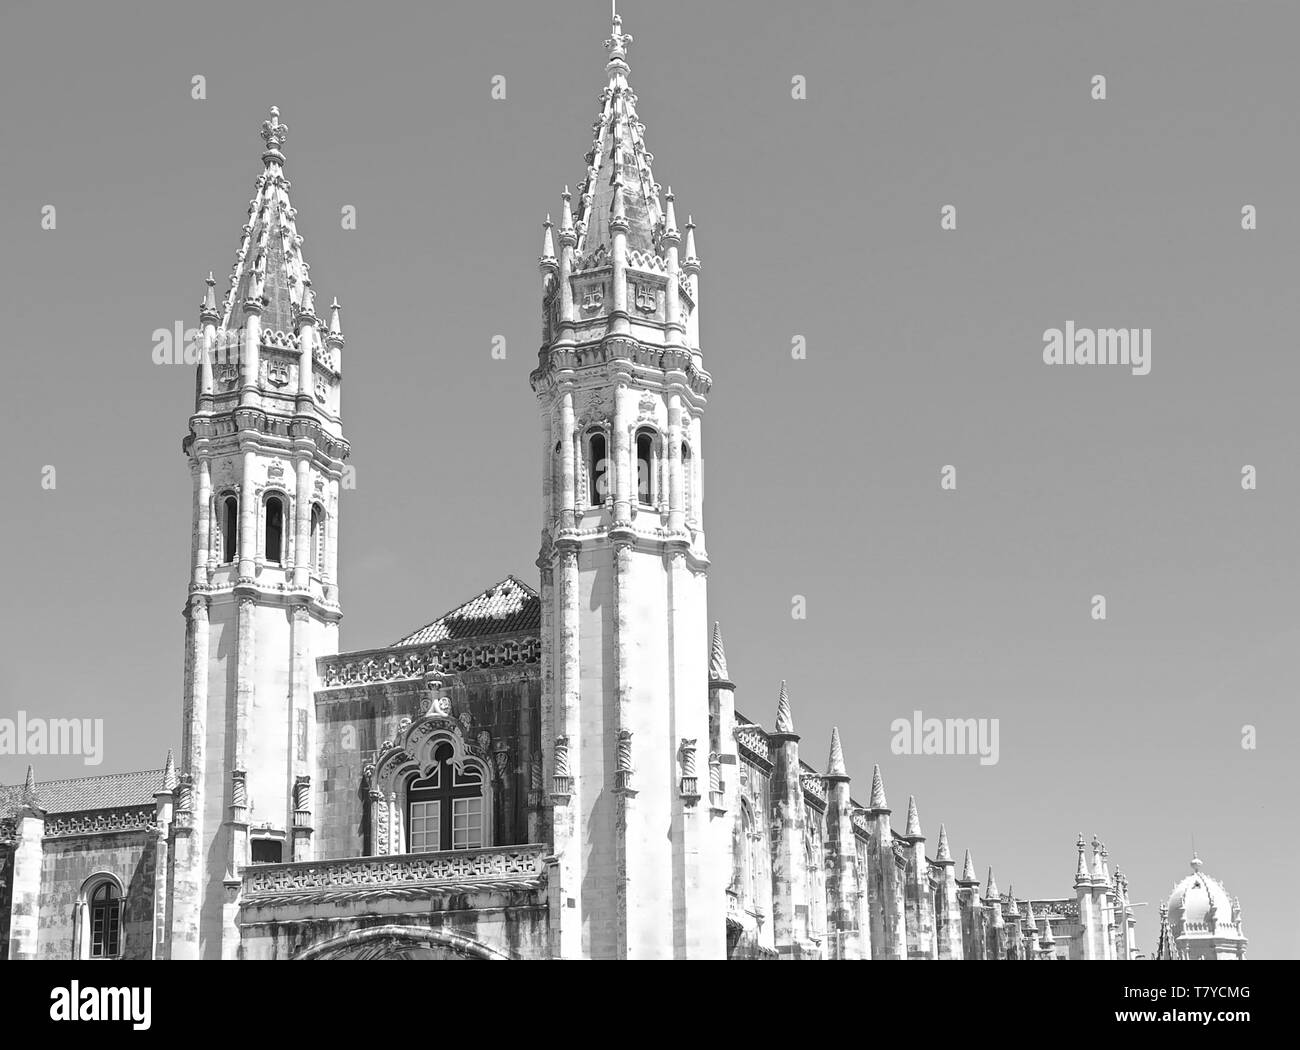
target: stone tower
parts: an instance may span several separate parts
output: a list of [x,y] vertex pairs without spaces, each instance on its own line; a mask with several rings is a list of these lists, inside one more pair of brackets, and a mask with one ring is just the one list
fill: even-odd
[[543,617],[543,737],[556,865],[551,874],[554,951],[564,958],[724,957],[725,891],[729,877],[708,796],[710,747],[705,542],[702,517],[701,422],[711,379],[703,367],[699,336],[698,273],[692,223],[679,230],[671,189],[661,196],[627,76],[630,38],[615,15],[595,136],[576,198],[565,190],[558,232],[547,219],[543,242],[543,341],[531,383],[539,402],[543,477],[540,570]]
[[251,862],[311,858],[315,657],[336,653],[340,610],[337,582],[338,497],[349,449],[340,423],[341,333],[336,300],[325,324],[315,313],[315,299],[284,171],[287,128],[274,108],[262,126],[263,164],[223,303],[218,303],[211,274],[200,314],[202,341],[195,407],[183,445],[194,481],[193,537],[186,625],[182,769],[176,789],[174,863],[170,885],[171,958],[232,957],[239,947],[235,918],[240,870]]

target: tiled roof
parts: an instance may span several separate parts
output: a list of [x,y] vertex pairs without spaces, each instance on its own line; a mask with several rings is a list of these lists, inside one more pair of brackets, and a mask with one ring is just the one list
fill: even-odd
[[512,575],[499,582],[479,595],[448,612],[438,619],[392,644],[389,648],[421,644],[430,644],[452,639],[474,638],[500,634],[540,630],[540,599],[536,591]]
[[[38,804],[49,813],[78,812],[82,811],[153,804],[155,792],[162,789],[164,769],[148,770],[39,782],[35,786]],[[0,818],[14,815],[22,804],[23,784],[0,787]]]

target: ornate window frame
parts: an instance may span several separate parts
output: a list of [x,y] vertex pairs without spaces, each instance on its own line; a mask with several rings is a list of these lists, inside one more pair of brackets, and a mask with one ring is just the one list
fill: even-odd
[[375,763],[366,770],[370,809],[370,855],[397,855],[407,853],[406,829],[407,787],[411,780],[429,776],[437,764],[435,753],[441,743],[449,744],[452,750],[451,764],[460,771],[468,763],[477,767],[482,782],[483,843],[486,848],[494,845],[493,794],[494,765],[489,751],[490,735],[482,732],[475,743],[467,740],[461,723],[450,716],[450,702],[445,698],[429,697],[422,702],[422,715],[414,720],[403,718],[397,739],[385,742]]
[[[74,958],[78,960],[109,961],[124,958],[126,947],[125,914],[126,898],[125,886],[119,875],[107,870],[97,870],[87,877],[81,885],[74,906],[73,938]],[[111,886],[116,901],[117,952],[111,955],[93,956],[93,942],[92,913],[94,897],[104,886]]]

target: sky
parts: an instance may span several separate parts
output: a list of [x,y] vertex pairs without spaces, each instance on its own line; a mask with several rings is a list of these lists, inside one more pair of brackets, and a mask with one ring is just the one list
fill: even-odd
[[[1287,3],[721,2],[622,0],[631,75],[657,178],[698,225],[704,362],[714,379],[702,440],[710,619],[721,620],[739,710],[771,728],[781,680],[787,681],[804,760],[822,768],[835,724],[860,799],[878,762],[898,819],[914,793],[923,827],[1022,897],[1072,897],[1075,835],[1098,835],[1129,879],[1143,951],[1155,947],[1158,903],[1187,872],[1192,849],[1240,901],[1252,958],[1300,957],[1300,927],[1275,883],[1296,868],[1298,561],[1293,529],[1300,507],[1295,405],[1300,66],[1293,61],[1300,9]],[[224,292],[264,147],[256,132],[274,104],[289,127],[286,169],[318,301],[344,304],[344,420],[357,482],[341,503],[340,569],[345,651],[387,644],[511,573],[534,582],[541,508],[536,405],[527,380],[539,344],[541,222],[581,178],[602,87],[609,7],[601,0],[547,2],[70,5],[9,0],[0,14],[0,312],[6,340],[0,421],[6,578],[0,597],[0,715],[104,719],[102,764],[40,756],[37,779],[156,767],[179,741],[191,488],[181,444],[193,404],[193,368],[153,363],[154,330],[193,326],[209,269]],[[1151,370],[1043,363],[1044,331],[1075,326],[1151,329]],[[922,716],[998,719],[999,757],[893,754],[891,722]],[[0,784],[21,781],[29,757],[0,754]]]

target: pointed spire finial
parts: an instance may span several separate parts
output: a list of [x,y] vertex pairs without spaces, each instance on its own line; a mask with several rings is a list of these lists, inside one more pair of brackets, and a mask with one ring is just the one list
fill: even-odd
[[993,870],[990,866],[988,870],[987,886],[985,896],[990,899],[996,899],[1001,897],[997,887]]
[[338,301],[337,297],[334,297],[331,304],[330,310],[329,335],[342,338],[340,316],[341,306]]
[[539,267],[544,271],[555,269],[557,265],[552,232],[553,226],[549,212],[543,225],[544,231],[542,253],[539,260]]
[[688,215],[688,221],[686,225],[686,235],[683,266],[687,273],[698,272],[700,268],[700,261],[697,256],[694,232],[696,228],[692,216]]
[[710,653],[709,678],[711,682],[728,682],[729,678],[726,658],[720,625],[719,621],[715,621],[712,633]]
[[38,798],[36,790],[36,784],[33,765],[28,763],[22,793],[22,801],[25,806],[33,807],[38,805]]
[[940,862],[951,862],[952,858],[945,825],[941,822],[937,849],[936,860]]
[[913,795],[909,795],[908,808],[907,816],[904,835],[908,838],[923,838],[915,799]]
[[205,288],[204,297],[201,309],[201,317],[205,320],[212,318],[216,320],[220,319],[217,310],[217,305],[215,297],[215,280],[211,270],[205,281]]
[[874,811],[884,811],[889,810],[883,786],[883,781],[879,765],[877,763],[873,768],[873,773],[869,808]]
[[847,773],[838,728],[833,726],[831,738],[827,775],[847,777]]
[[775,732],[785,734],[790,734],[794,733],[791,707],[785,680],[781,681],[775,725]]
[[260,134],[266,146],[266,150],[263,154],[264,163],[274,159],[283,162],[284,158],[281,147],[287,140],[290,128],[279,120],[279,108],[273,105],[270,109],[270,119],[263,121]]
[[562,194],[563,204],[560,225],[560,232],[562,241],[567,241],[575,236],[574,224],[571,207],[571,195],[567,184]]
[[675,215],[675,197],[670,185],[665,196],[666,207],[664,235],[666,239],[675,244],[680,237]]
[[965,852],[964,863],[962,877],[963,882],[974,884],[978,883],[977,876],[973,864],[973,860],[971,852],[968,848]]
[[161,790],[167,792],[172,792],[177,785],[178,781],[174,760],[173,750],[169,748],[167,753],[163,775],[163,780]]

